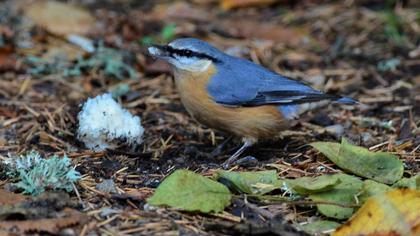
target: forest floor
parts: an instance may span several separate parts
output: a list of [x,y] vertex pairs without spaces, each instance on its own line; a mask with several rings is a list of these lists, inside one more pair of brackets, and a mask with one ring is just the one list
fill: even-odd
[[[400,4],[387,6],[378,1],[295,1],[272,1],[277,3],[266,5],[230,7],[229,1],[189,1],[77,1],[70,1],[84,7],[95,20],[94,24],[84,23],[66,23],[65,18],[79,17],[71,12],[62,12],[62,19],[55,21],[36,21],[38,12],[20,1],[1,1],[0,6],[0,159],[4,160],[11,155],[19,155],[35,150],[44,156],[67,155],[83,177],[73,186],[77,191],[67,193],[50,191],[31,201],[45,201],[43,208],[33,208],[51,215],[72,210],[72,216],[61,222],[38,218],[27,212],[0,217],[11,220],[24,219],[34,226],[19,226],[18,232],[41,232],[89,235],[157,234],[162,235],[216,235],[278,233],[272,226],[280,222],[291,235],[305,234],[296,230],[296,225],[325,218],[311,204],[267,203],[255,199],[249,203],[242,194],[222,213],[190,213],[170,208],[154,208],[145,203],[163,179],[178,169],[187,169],[205,176],[212,176],[220,166],[240,145],[240,140],[231,140],[220,156],[210,157],[209,153],[229,135],[202,126],[190,117],[181,103],[168,65],[149,56],[144,45],[148,43],[164,43],[179,37],[194,37],[203,39],[231,54],[249,59],[283,75],[303,81],[321,90],[353,98],[363,105],[331,105],[306,113],[276,140],[262,142],[249,149],[244,155],[256,157],[259,162],[233,166],[231,171],[277,170],[280,178],[310,177],[342,172],[337,166],[307,144],[317,141],[339,142],[343,136],[353,144],[367,148],[371,151],[383,151],[396,154],[404,164],[404,177],[416,176],[420,168],[420,5],[408,1],[407,5]],[[86,99],[109,91],[120,92],[118,101],[133,114],[140,116],[145,130],[143,144],[136,151],[123,148],[98,152],[89,151],[77,138],[77,115]],[[63,35],[74,31],[91,39],[103,49],[103,55],[89,54],[78,46],[68,42]],[[96,56],[98,62],[81,69],[75,67],[76,63]],[[0,186],[8,190],[13,179],[2,174]],[[104,189],[97,186],[105,180],[112,186]],[[14,229],[4,226],[5,235]],[[112,64],[116,66],[107,70],[103,67]],[[0,207],[5,204],[0,195]]]

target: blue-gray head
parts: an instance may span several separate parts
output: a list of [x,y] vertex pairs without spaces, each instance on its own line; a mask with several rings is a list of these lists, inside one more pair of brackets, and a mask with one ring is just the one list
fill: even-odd
[[220,63],[221,61],[226,55],[222,52],[208,43],[198,39],[192,38],[182,38],[173,41],[167,45],[154,45],[148,48],[148,50],[151,55],[164,60],[168,62],[172,65],[177,69],[185,70],[194,72],[203,71],[208,68],[209,65],[213,63]]

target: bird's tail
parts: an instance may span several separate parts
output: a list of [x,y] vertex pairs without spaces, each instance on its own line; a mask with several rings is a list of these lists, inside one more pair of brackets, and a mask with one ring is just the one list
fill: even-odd
[[[322,101],[306,103],[296,105],[292,105],[280,106],[280,109],[284,116],[288,119],[294,119],[298,117],[298,116],[311,110],[317,109],[326,106],[331,103],[331,100],[320,100]],[[361,103],[351,98],[345,97],[341,97],[336,96],[338,97],[332,101],[344,104],[359,104]]]
[[345,97],[341,97],[334,102],[337,102],[345,104],[359,104],[359,102],[358,101],[351,98]]

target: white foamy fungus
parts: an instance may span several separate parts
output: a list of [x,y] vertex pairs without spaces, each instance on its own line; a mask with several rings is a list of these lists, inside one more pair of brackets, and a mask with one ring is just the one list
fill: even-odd
[[133,116],[130,112],[123,108],[112,97],[110,93],[101,95],[94,98],[90,98],[85,102],[81,111],[78,115],[79,124],[77,137],[90,149],[96,151],[101,151],[110,148],[114,148],[121,144],[127,144],[131,146],[135,146],[141,143],[144,130],[141,124],[141,119],[137,116]]

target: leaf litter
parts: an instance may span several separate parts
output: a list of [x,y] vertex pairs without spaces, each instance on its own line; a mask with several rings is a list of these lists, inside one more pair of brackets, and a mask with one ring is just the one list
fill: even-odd
[[88,218],[86,214],[73,208],[78,206],[71,202],[70,198],[67,194],[50,192],[37,197],[30,198],[19,194],[16,194],[2,190],[2,199],[0,199],[0,233],[3,234],[10,235],[8,233],[20,234],[31,233],[44,233],[57,234],[62,230],[78,224],[85,224]]
[[[102,47],[113,51],[97,58],[98,51],[88,52],[65,37],[74,27],[73,19],[42,22],[21,16],[14,1],[3,1],[0,8],[0,49],[1,61],[0,88],[0,160],[36,149],[42,156],[67,155],[82,175],[68,201],[82,205],[77,210],[89,216],[90,223],[67,224],[54,228],[55,223],[40,222],[54,232],[69,227],[78,234],[154,234],[186,232],[199,235],[254,234],[263,232],[278,234],[304,235],[299,226],[314,225],[325,230],[310,233],[329,233],[371,199],[389,194],[395,188],[418,189],[419,155],[419,139],[418,52],[418,3],[413,2],[391,5],[370,1],[355,2],[348,5],[340,2],[325,2],[317,5],[310,1],[301,1],[291,5],[282,1],[220,1],[221,6],[204,1],[170,3],[125,1],[121,3],[90,1],[72,1],[73,6],[59,6],[75,17],[80,9],[94,21],[75,29],[84,29],[79,34],[91,41],[95,48]],[[219,181],[228,187],[232,202],[219,213],[188,213],[175,208],[157,208],[146,203],[161,182],[167,180],[176,169],[188,169],[210,181],[216,175],[218,166],[235,149],[235,142],[230,142],[220,156],[210,159],[208,154],[227,136],[196,124],[183,109],[166,66],[150,60],[140,42],[150,39],[163,42],[182,36],[200,37],[227,51],[252,60],[280,73],[306,82],[320,89],[352,97],[364,104],[359,108],[348,106],[328,106],[306,114],[276,141],[262,143],[245,154],[258,158],[259,163],[247,167],[235,166],[228,174],[230,181]],[[95,152],[87,150],[75,138],[79,105],[88,98],[103,93],[123,82],[127,86],[117,99],[134,114],[140,115],[147,134],[142,146],[135,150],[118,149]],[[325,141],[325,146],[342,145],[337,142],[343,137],[349,141],[345,155],[357,155],[364,171],[367,167],[360,156],[371,157],[381,152],[394,158],[389,168],[396,170],[392,175],[381,175],[381,171],[366,172],[340,165],[306,144]],[[1,186],[17,191],[9,184],[15,180],[4,175],[7,171],[2,167]],[[95,187],[106,180],[114,182],[113,192]],[[250,178],[244,172],[258,175],[266,172],[277,178]],[[223,2],[236,5],[222,8]],[[138,80],[129,79],[134,71]],[[65,71],[73,71],[72,76],[66,76]],[[63,24],[58,28],[47,24]],[[412,195],[401,194],[403,199]],[[232,187],[232,181],[240,186]]]
[[390,233],[398,235],[416,235],[420,233],[420,221],[417,213],[420,211],[420,195],[419,191],[404,189],[396,189],[385,194],[381,194],[369,199],[349,221],[338,229],[333,235],[347,235],[362,234],[366,235],[373,234],[388,234]]
[[223,185],[215,181],[214,181],[190,171],[184,170],[177,170],[164,180],[159,186],[152,197],[148,199],[148,203],[154,205],[167,205],[179,209],[188,211],[213,212],[219,213],[223,211],[226,206],[230,204],[231,197],[228,189]]
[[370,178],[382,183],[391,184],[402,178],[403,173],[403,163],[399,160],[397,156],[389,153],[381,152],[375,152],[377,153],[369,152],[367,149],[349,144],[343,137],[341,144],[335,143],[319,142],[309,144],[324,154],[334,163],[341,168],[349,172],[365,178]]

